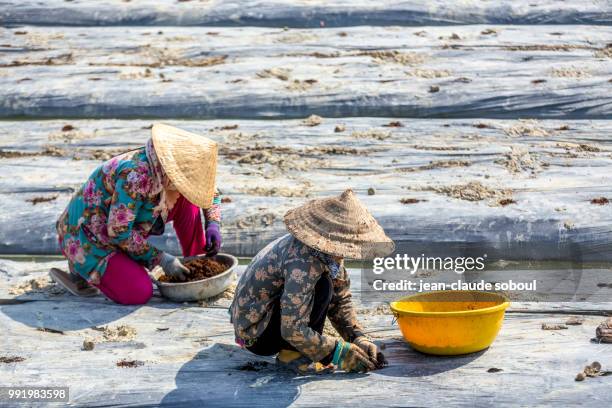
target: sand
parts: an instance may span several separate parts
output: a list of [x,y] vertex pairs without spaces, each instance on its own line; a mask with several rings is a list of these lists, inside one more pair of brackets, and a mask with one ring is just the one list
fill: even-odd
[[585,78],[592,76],[591,72],[588,69],[572,66],[568,67],[562,68],[554,68],[550,71],[550,75],[554,77],[565,78],[574,78],[578,79]]
[[394,63],[404,65],[416,65],[421,64],[427,60],[427,55],[418,53],[402,52],[395,50],[374,50],[370,51],[363,51],[357,54],[361,56],[370,56],[375,61],[381,63]]
[[509,136],[514,137],[528,136],[531,137],[547,137],[551,135],[551,132],[544,128],[539,124],[539,121],[530,119],[531,120],[519,120],[513,125],[504,129],[504,133]]
[[302,125],[312,127],[320,125],[323,121],[323,118],[317,115],[310,115],[310,116],[306,118],[302,121]]
[[323,329],[323,335],[337,338],[341,337],[339,334],[328,319],[326,317],[325,323]]
[[312,186],[312,184],[308,182],[301,186],[293,188],[289,187],[257,187],[240,190],[245,194],[259,196],[284,197],[310,197],[311,193],[310,189]]
[[425,165],[397,169],[398,171],[403,172],[412,172],[423,171],[441,168],[466,167],[470,166],[472,162],[465,160],[441,160],[437,161],[431,161],[429,164]]
[[64,289],[55,283],[47,276],[40,277],[28,280],[10,288],[7,292],[11,295],[19,295],[41,293],[50,296],[57,296],[65,293]]
[[245,229],[259,227],[268,227],[272,225],[278,218],[276,214],[269,212],[259,215],[251,215],[244,217],[240,219],[235,222],[236,226],[241,229]]
[[447,77],[451,75],[451,71],[447,70],[421,69],[414,69],[405,73],[407,75],[412,77],[425,78],[425,79],[442,78]]
[[374,129],[362,131],[356,131],[351,133],[351,136],[360,139],[372,139],[381,141],[387,139],[391,137],[391,132],[387,131],[383,131]]
[[512,194],[511,190],[505,189],[495,189],[488,187],[477,181],[473,181],[466,184],[450,186],[444,186],[435,188],[434,191],[459,199],[469,201],[491,200],[491,205],[497,205],[499,201],[511,199]]
[[595,52],[595,56],[599,58],[612,58],[612,43],[609,43],[604,47],[600,49]]
[[607,320],[603,322],[597,327],[596,332],[596,340],[601,343],[612,343],[612,318],[608,318]]
[[218,295],[204,300],[199,301],[198,304],[201,307],[209,307],[217,305],[222,303],[228,306],[233,300],[237,285],[237,281],[233,281],[230,285],[225,291]]
[[[289,152],[282,148],[278,149],[273,146],[256,146],[255,151],[238,156],[237,163],[241,165],[254,165],[263,170],[263,165],[268,165],[273,166],[283,171],[292,170],[306,171],[316,167],[322,167],[326,165],[324,161],[315,159],[310,159],[305,157],[298,152]],[[282,176],[282,173],[277,174]]]
[[257,73],[257,77],[262,78],[275,78],[284,81],[288,81],[292,70],[289,69],[281,68],[273,68],[271,69],[266,69]]
[[541,165],[536,156],[530,153],[526,147],[520,146],[511,146],[511,150],[509,153],[505,154],[503,159],[496,160],[495,163],[503,165],[510,173],[516,174],[526,172],[535,173],[541,169]]
[[290,91],[297,92],[305,92],[309,90],[318,83],[318,80],[314,79],[309,79],[303,80],[295,79],[289,83],[289,84],[284,88]]
[[133,340],[137,334],[136,329],[128,325],[120,325],[113,328],[107,326],[102,329],[102,336],[104,340],[108,342],[127,341]]
[[541,328],[543,330],[552,330],[550,331],[559,330],[565,330],[569,328],[564,324],[543,323],[542,323]]
[[376,306],[370,307],[361,307],[356,309],[356,313],[360,315],[368,315],[372,316],[381,315],[391,315],[392,313],[389,305],[387,304],[381,304]]

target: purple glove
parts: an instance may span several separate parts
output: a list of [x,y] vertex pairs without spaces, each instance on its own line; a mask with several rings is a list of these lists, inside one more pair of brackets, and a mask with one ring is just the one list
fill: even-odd
[[219,224],[215,223],[211,223],[207,225],[205,234],[206,240],[206,246],[205,250],[208,255],[212,256],[217,254],[220,248],[222,241],[222,239]]

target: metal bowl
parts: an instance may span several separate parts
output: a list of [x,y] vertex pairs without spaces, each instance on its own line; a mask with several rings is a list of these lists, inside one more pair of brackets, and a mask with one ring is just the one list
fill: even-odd
[[[238,264],[238,259],[230,254],[220,253],[210,258],[230,266],[226,271],[213,277],[196,281],[175,283],[161,282],[157,279],[164,274],[160,267],[155,267],[151,273],[151,278],[158,288],[162,296],[176,302],[185,302],[202,300],[216,296],[226,290],[231,284],[235,278],[236,274],[236,268]],[[205,257],[205,255],[184,258],[181,260],[186,261]]]

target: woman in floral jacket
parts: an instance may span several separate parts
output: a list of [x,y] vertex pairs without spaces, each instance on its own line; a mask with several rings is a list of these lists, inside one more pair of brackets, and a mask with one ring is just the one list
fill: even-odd
[[[347,190],[339,197],[313,200],[302,206],[291,210],[285,216],[285,223],[290,233],[274,241],[256,255],[239,281],[230,311],[237,343],[259,356],[278,354],[277,360],[300,372],[319,371],[333,365],[347,371],[367,371],[381,366],[384,360],[357,320],[351,301],[350,280],[343,264],[343,258],[366,259],[386,255],[394,250],[393,243],[351,190]],[[338,339],[322,333],[326,316],[342,338]]]
[[[149,235],[162,235],[165,223],[172,221],[185,257],[218,250],[221,243],[219,198],[214,186],[216,171],[217,147],[214,141],[158,123],[152,130],[152,136],[146,146],[113,158],[97,168],[74,196],[57,222],[57,228],[60,246],[69,263],[71,275],[58,270],[52,271],[52,278],[74,293],[86,282],[96,287],[112,300],[121,304],[145,304],[152,295],[152,285],[146,269],[160,265],[166,274],[183,278],[188,269],[175,257],[156,248],[148,242]],[[200,207],[204,208],[205,232],[200,217]]]

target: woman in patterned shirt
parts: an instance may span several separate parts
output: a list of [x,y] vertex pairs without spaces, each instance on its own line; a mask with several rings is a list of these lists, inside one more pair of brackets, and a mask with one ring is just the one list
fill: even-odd
[[[313,369],[331,368],[330,363],[347,371],[366,371],[379,367],[384,360],[373,343],[365,336],[352,307],[349,276],[343,265],[343,258],[364,259],[387,255],[394,250],[394,244],[351,190],[347,190],[339,197],[313,200],[300,207],[290,210],[285,216],[285,223],[290,233],[271,243],[257,254],[240,279],[230,311],[237,343],[257,355],[273,355],[278,353],[277,360],[301,372]],[[322,333],[326,316],[343,339],[337,339]]]
[[[114,157],[97,168],[74,196],[57,222],[57,228],[60,247],[69,262],[70,275],[57,269],[51,272],[52,278],[75,294],[80,294],[92,285],[113,301],[122,304],[145,304],[152,295],[152,285],[146,269],[160,265],[166,274],[183,279],[188,270],[177,258],[156,248],[147,241],[149,236],[163,234],[165,223],[172,221],[185,257],[206,252],[215,253],[221,245],[219,197],[215,190],[217,144],[206,138],[161,124],[152,127],[152,136],[144,147]],[[202,226],[200,208],[204,208],[205,231]]]

